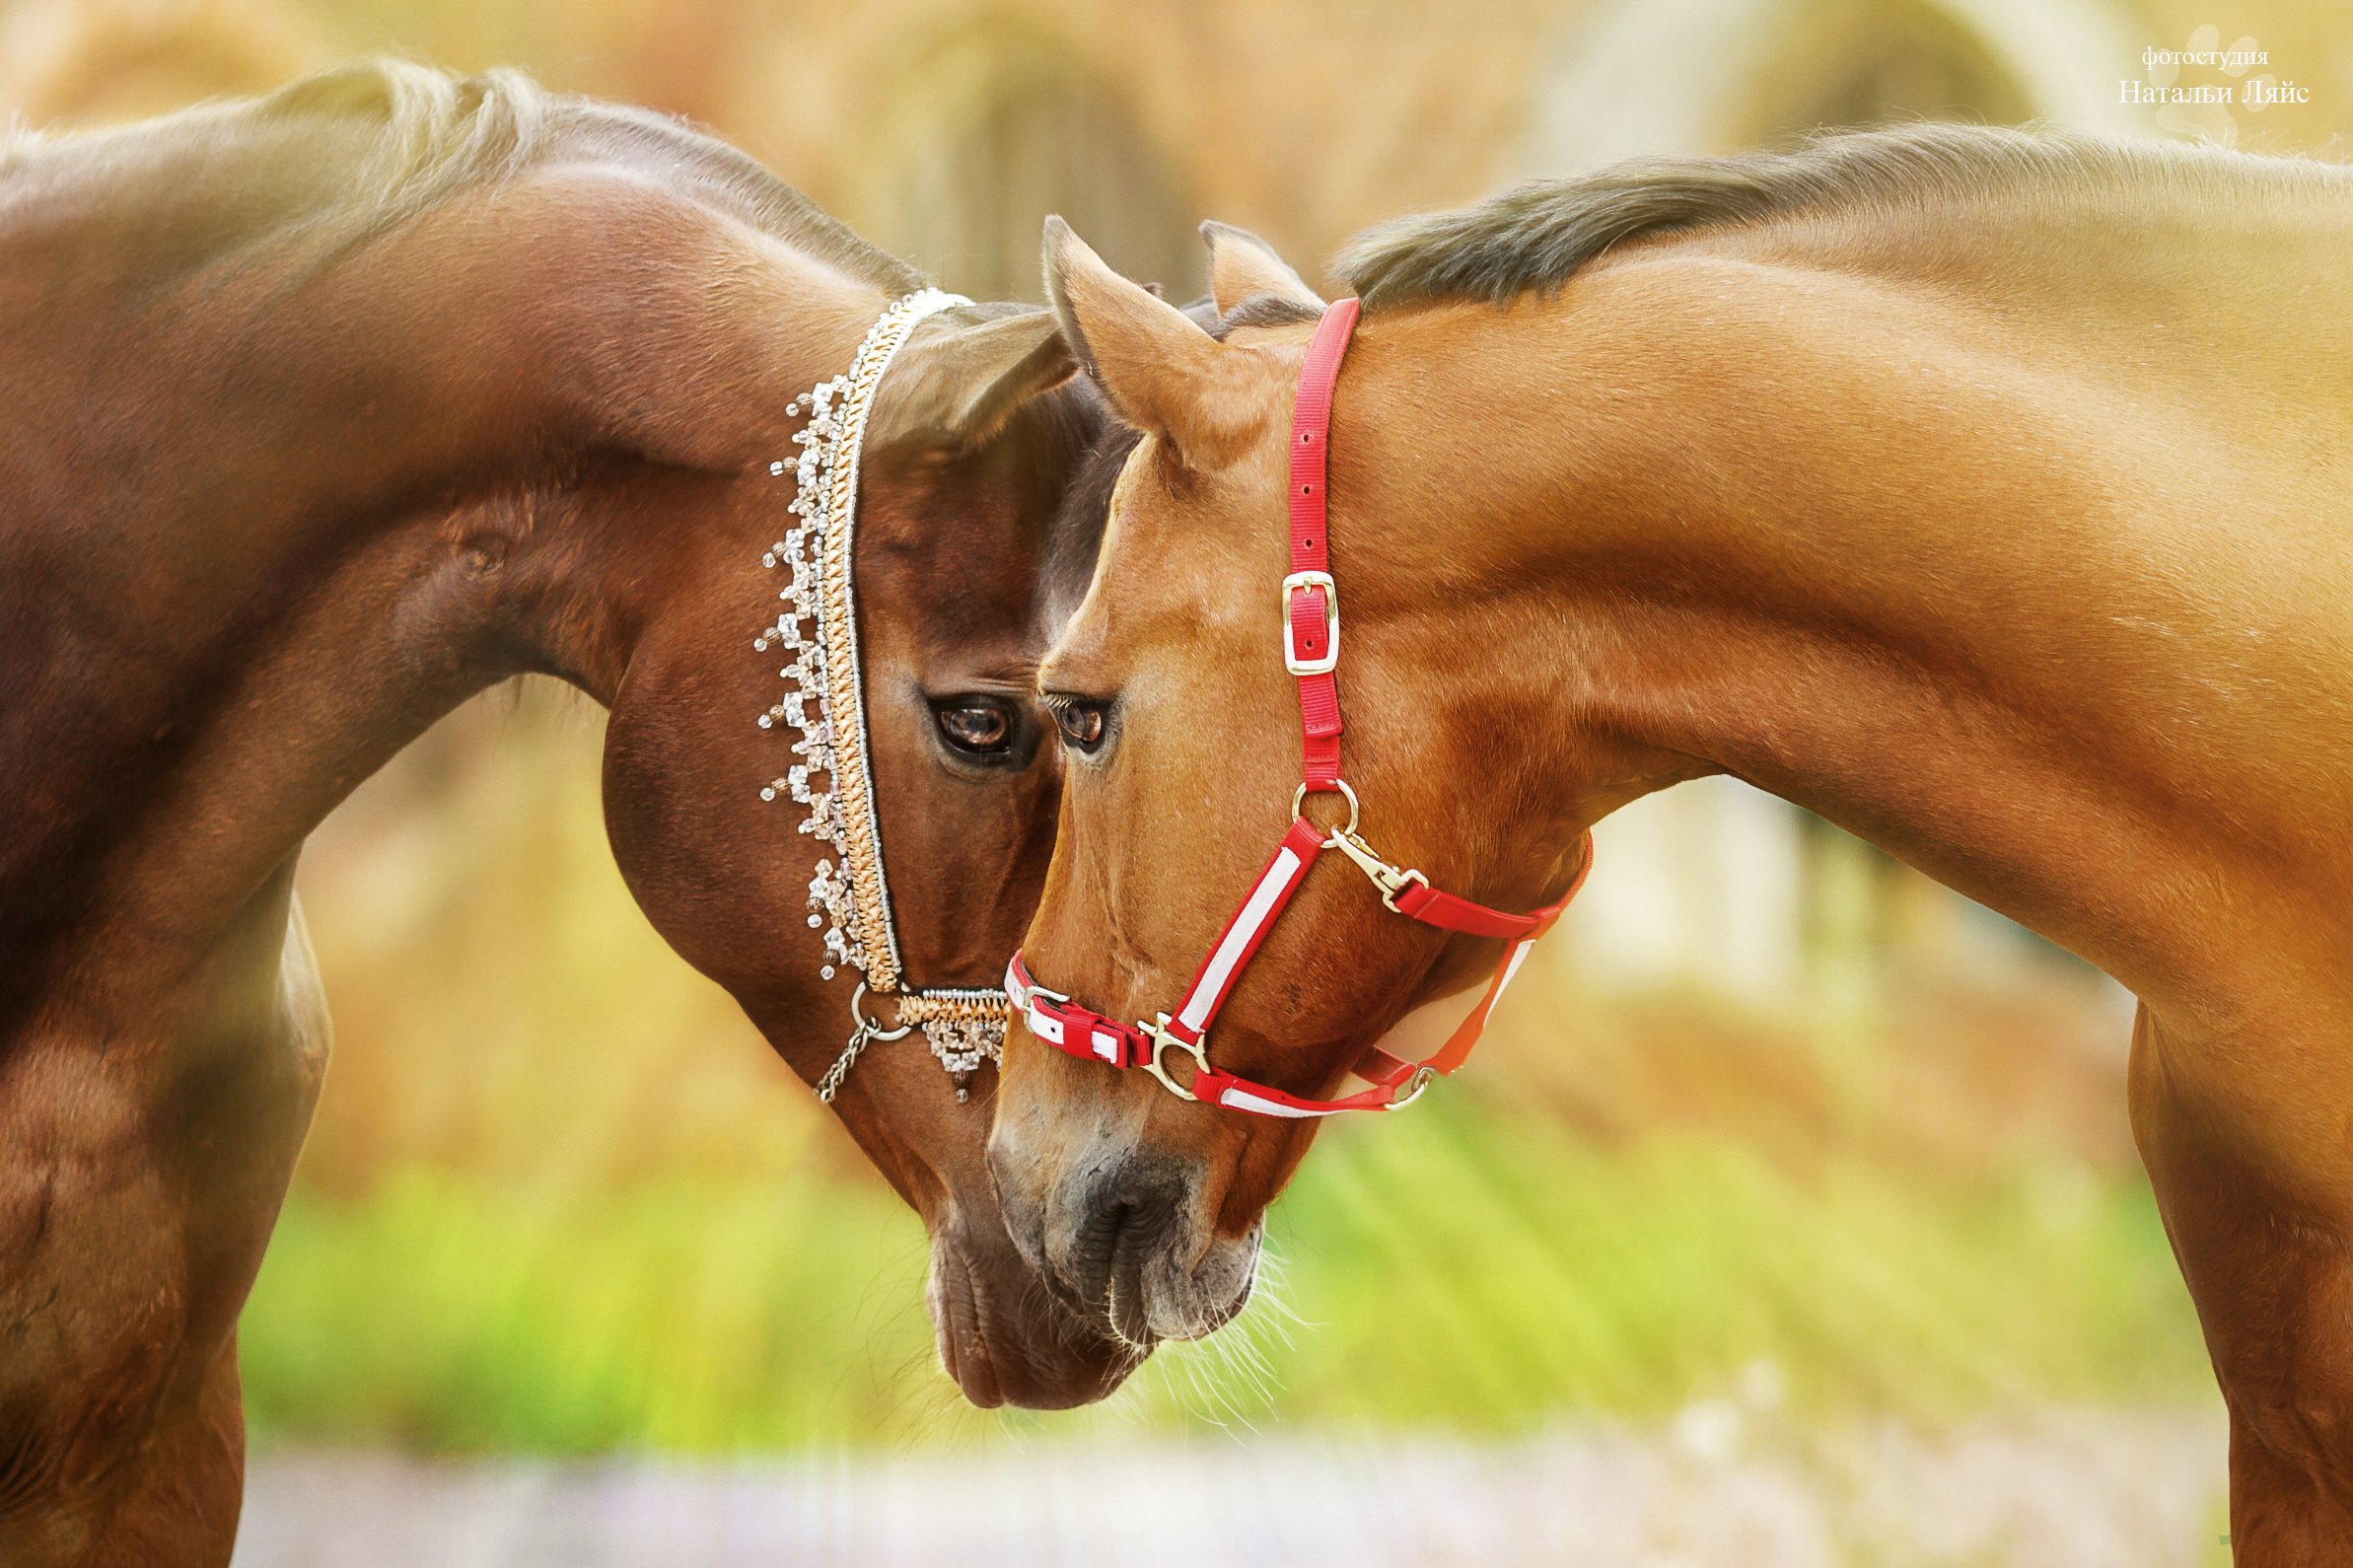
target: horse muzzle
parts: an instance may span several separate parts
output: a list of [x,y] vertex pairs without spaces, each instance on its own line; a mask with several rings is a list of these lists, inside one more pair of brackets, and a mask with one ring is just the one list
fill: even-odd
[[1217,1235],[1204,1170],[1195,1162],[1141,1151],[1109,1163],[1073,1162],[1060,1178],[1039,1169],[1001,1124],[989,1151],[1008,1229],[1027,1262],[1058,1300],[1142,1356],[1161,1340],[1202,1338],[1234,1318],[1248,1301],[1260,1248],[1262,1221],[1238,1238]]
[[1005,1404],[1036,1409],[1062,1409],[1094,1402],[1112,1392],[1144,1358],[1144,1353],[1044,1288],[1002,1232],[985,1238],[972,1229],[951,1224],[935,1230],[926,1295],[942,1364],[970,1402],[985,1409]]

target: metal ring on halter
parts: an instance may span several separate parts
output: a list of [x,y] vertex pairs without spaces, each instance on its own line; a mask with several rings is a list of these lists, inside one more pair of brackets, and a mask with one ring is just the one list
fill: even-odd
[[[1357,828],[1360,813],[1360,804],[1354,791],[1345,780],[1334,778],[1329,786],[1319,788],[1317,793],[1338,792],[1345,800],[1348,807],[1347,820],[1340,828],[1327,830],[1332,834],[1353,834]],[[1304,781],[1295,791],[1292,812],[1294,818],[1303,820],[1303,807],[1310,787]]]
[[864,1015],[860,1004],[868,991],[867,983],[862,980],[857,983],[849,1002],[850,1013],[857,1028],[871,1040],[888,1041],[901,1038],[911,1033],[916,1026],[911,1023],[903,1023],[894,1030],[886,1031]]
[[1428,1064],[1419,1065],[1407,1081],[1402,1093],[1380,1108],[1388,1110],[1401,1109],[1415,1102],[1438,1076],[1436,1068]]
[[1204,1042],[1183,1039],[1169,1029],[1170,1015],[1161,1012],[1152,1024],[1140,1026],[1153,1041],[1151,1055],[1140,1065],[1179,1099],[1195,1103],[1199,1099],[1190,1088],[1175,1081],[1162,1064],[1162,1054],[1172,1043],[1195,1060],[1197,1074],[1209,1072]]

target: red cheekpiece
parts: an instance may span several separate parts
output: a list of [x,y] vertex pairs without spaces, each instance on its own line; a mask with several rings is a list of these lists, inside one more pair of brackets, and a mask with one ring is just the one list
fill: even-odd
[[[1120,1068],[1141,1067],[1182,1098],[1274,1117],[1311,1118],[1354,1110],[1390,1110],[1408,1105],[1432,1079],[1460,1068],[1530,950],[1580,890],[1593,862],[1590,832],[1577,878],[1561,900],[1527,915],[1499,911],[1432,888],[1422,874],[1384,862],[1356,832],[1357,800],[1340,775],[1341,715],[1336,684],[1340,624],[1336,588],[1329,566],[1326,452],[1334,386],[1358,318],[1359,301],[1336,301],[1322,315],[1309,345],[1295,404],[1290,466],[1290,572],[1283,582],[1282,656],[1298,682],[1303,724],[1303,783],[1294,801],[1294,820],[1174,1013],[1132,1026],[1105,1017],[1037,984],[1018,952],[1009,966],[1004,987],[1034,1036],[1066,1053]],[[1510,943],[1483,998],[1443,1046],[1425,1061],[1407,1062],[1374,1048],[1352,1070],[1373,1087],[1333,1101],[1304,1098],[1219,1070],[1206,1060],[1205,1035],[1240,976],[1319,854],[1336,848],[1368,874],[1390,909],[1443,930]],[[1350,807],[1347,824],[1327,834],[1299,813],[1310,793],[1340,793]],[[1172,1045],[1193,1059],[1195,1071],[1187,1084],[1171,1077],[1162,1058]]]

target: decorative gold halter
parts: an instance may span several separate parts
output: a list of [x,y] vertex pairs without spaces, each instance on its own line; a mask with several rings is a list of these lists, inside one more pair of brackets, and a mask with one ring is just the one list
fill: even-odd
[[[786,651],[785,695],[756,720],[762,730],[781,726],[798,733],[790,748],[798,760],[759,791],[764,801],[787,795],[808,810],[799,829],[823,845],[809,887],[808,925],[823,930],[823,980],[847,965],[861,976],[848,1002],[854,1027],[844,1049],[817,1086],[827,1104],[870,1041],[898,1039],[919,1027],[963,1101],[981,1061],[999,1058],[1007,996],[995,988],[918,988],[905,985],[885,869],[864,702],[853,565],[860,457],[868,418],[883,376],[917,324],[940,310],[972,302],[929,287],[891,303],[863,338],[848,370],[796,398],[786,413],[809,417],[794,439],[799,457],[770,463],[771,474],[794,476],[793,526],[762,557],[763,566],[791,572],[778,598],[786,606],[752,643],[756,652]],[[884,1030],[862,1008],[867,993],[896,997],[896,1027]]]

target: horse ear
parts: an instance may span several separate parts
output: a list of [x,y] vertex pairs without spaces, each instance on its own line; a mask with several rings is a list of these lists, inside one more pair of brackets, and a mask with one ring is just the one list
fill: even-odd
[[960,452],[975,451],[997,436],[1025,402],[1061,385],[1077,372],[1077,363],[1052,313],[1032,307],[1007,314],[978,314],[991,308],[963,307],[933,318],[907,341],[885,378],[868,420],[867,443],[877,449],[911,438]]
[[1219,344],[1181,312],[1110,269],[1057,215],[1046,219],[1044,240],[1045,285],[1064,335],[1122,420],[1167,442],[1188,466],[1216,467],[1238,454],[1251,435],[1241,403],[1232,395],[1244,387],[1243,352]]
[[1266,242],[1248,231],[1211,220],[1201,224],[1199,232],[1208,249],[1211,292],[1221,317],[1250,298],[1269,295],[1320,314],[1327,303],[1318,296]]

